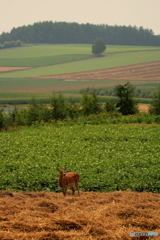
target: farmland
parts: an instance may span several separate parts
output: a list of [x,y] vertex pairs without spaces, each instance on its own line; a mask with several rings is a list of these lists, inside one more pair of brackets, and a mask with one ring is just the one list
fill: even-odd
[[[85,239],[123,239],[130,240],[130,231],[141,232],[159,232],[159,208],[160,179],[159,176],[159,159],[160,125],[91,125],[79,124],[67,125],[61,123],[41,126],[36,124],[31,127],[27,127],[14,131],[0,132],[0,148],[0,211],[1,215],[0,228],[0,237],[2,240],[7,239],[39,239]],[[80,198],[76,195],[72,197],[69,189],[65,198],[63,196],[57,182],[58,174],[56,167],[63,168],[64,166],[68,167],[66,171],[77,171],[80,175]]]
[[70,63],[66,63],[62,65],[60,64],[52,66],[43,67],[30,69],[11,73],[3,73],[1,74],[1,78],[10,78],[35,77],[47,75],[59,74],[86,71],[101,69],[127,65],[147,62],[160,60],[160,51],[151,51],[147,52],[138,52],[128,53],[116,54],[108,56],[97,58],[88,59],[88,60],[77,61]]
[[[160,185],[159,168],[160,162],[159,158],[160,128],[159,124],[138,124],[116,125],[113,118],[114,125],[106,123],[100,126],[98,119],[95,124],[89,125],[90,120],[76,123],[64,121],[57,124],[53,121],[49,124],[35,122],[31,127],[23,127],[0,132],[0,216],[0,239],[5,240],[26,239],[34,239],[38,240],[47,239],[93,239],[97,240],[104,239],[130,240],[130,231],[141,232],[159,232],[160,221],[159,216],[159,202]],[[156,73],[159,69],[160,52],[155,50],[160,48],[120,46],[109,46],[103,57],[95,58],[90,55],[90,45],[46,45],[40,46],[38,45],[0,51],[0,67],[32,67],[32,69],[12,72],[0,73],[0,100],[25,99],[30,99],[32,93],[39,99],[49,98],[53,91],[61,91],[69,94],[77,94],[81,88],[90,87],[111,87],[125,82],[130,79],[128,72],[133,72],[130,82],[143,88],[155,90],[159,83]],[[56,167],[62,168],[66,166],[68,172],[75,171],[80,174],[80,196],[71,197],[69,190],[68,195],[64,199],[57,183],[58,174]],[[96,71],[93,77],[80,79],[77,74],[84,71]],[[143,72],[143,67],[147,75],[152,72],[151,79],[141,77],[137,80],[135,75],[138,70],[137,75]],[[66,73],[71,76],[51,78],[45,76]],[[102,71],[107,68],[109,78],[101,78]],[[121,70],[121,78],[117,77]],[[130,52],[143,50],[145,52]],[[87,75],[91,77],[91,72]]]
[[3,49],[0,52],[0,98],[1,102],[5,103],[17,100],[23,100],[28,101],[33,93],[38,99],[49,99],[53,91],[60,91],[73,96],[78,93],[81,88],[92,87],[98,88],[103,87],[113,87],[118,84],[125,83],[129,80],[133,84],[137,86],[140,85],[142,90],[146,88],[147,85],[152,84],[152,88],[156,89],[159,83],[159,75],[160,47],[125,46],[120,46],[108,45],[103,57],[94,57],[91,53],[91,45],[87,44],[59,44],[55,45],[25,45],[19,48]]
[[78,125],[68,126],[51,125],[43,127],[37,126],[10,132],[1,132],[0,144],[1,148],[0,153],[1,158],[0,165],[0,189],[3,190],[5,189],[27,191],[31,190],[33,191],[37,190],[60,191],[57,187],[57,172],[54,167],[60,167],[67,166],[69,171],[78,171],[82,177],[80,188],[84,191],[101,191],[105,192],[119,190],[127,190],[160,192],[159,165],[159,142],[160,130],[159,126],[125,126],[99,125],[101,126]]

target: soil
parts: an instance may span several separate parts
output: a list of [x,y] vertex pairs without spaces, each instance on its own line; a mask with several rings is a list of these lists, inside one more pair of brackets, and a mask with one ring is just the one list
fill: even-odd
[[30,67],[0,67],[0,73],[4,73],[9,72],[23,70],[32,68]]
[[124,240],[131,240],[130,232],[159,232],[159,237],[134,237],[134,240],[138,240],[151,239],[158,240],[160,235],[160,196],[159,194],[143,192],[142,193],[127,191],[118,191],[109,193],[89,192],[80,192],[80,196],[77,196],[77,191],[73,197],[69,190],[65,198],[62,193],[48,192],[20,192],[0,191],[0,240],[49,240],[53,239],[58,240],[68,239],[73,240]]
[[139,107],[139,111],[144,113],[148,113],[149,109],[149,105],[144,104],[140,104],[138,105]]
[[117,67],[108,68],[96,70],[88,71],[73,73],[63,74],[51,75],[36,77],[39,78],[47,78],[62,79],[66,79],[73,80],[71,79],[84,80],[93,80],[91,79],[98,80],[129,80],[127,81],[134,80],[160,80],[160,61],[153,61],[155,62],[151,62],[136,64],[129,65]]

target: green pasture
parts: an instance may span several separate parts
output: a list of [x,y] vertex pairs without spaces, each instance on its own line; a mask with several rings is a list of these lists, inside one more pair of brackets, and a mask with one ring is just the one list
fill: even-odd
[[[12,59],[25,58],[31,58],[42,57],[59,55],[76,54],[92,54],[91,49],[92,45],[88,44],[62,44],[48,45],[42,44],[44,45],[23,45],[22,47],[16,48],[1,49],[0,52],[0,59],[7,59],[14,58]],[[120,45],[122,46],[116,45],[108,45],[106,50],[105,53],[125,52],[128,51],[141,51],[156,50],[160,50],[160,47],[144,46],[126,46]]]
[[62,44],[48,45],[42,44],[44,45],[31,45],[23,46],[18,48],[14,48],[4,49],[0,50],[0,59],[3,58],[3,59],[8,58],[6,59],[13,58],[29,58],[42,57],[59,55],[76,54],[91,54],[91,45],[85,44]]
[[57,183],[58,174],[56,167],[62,168],[68,167],[67,171],[77,171],[80,175],[80,189],[83,191],[97,191],[106,192],[119,190],[147,191],[160,193],[160,177],[159,173],[160,161],[160,150],[159,146],[160,138],[160,126],[156,125],[136,126],[132,125],[128,126],[116,125],[89,125],[81,124],[63,125],[54,123],[51,125],[26,127],[15,131],[0,132],[0,190],[27,191],[61,191]]
[[1,57],[0,62],[0,66],[7,67],[34,67],[51,65],[63,63],[73,61],[75,61],[88,58],[90,57],[90,55],[78,54],[69,54],[65,55],[61,55],[47,56],[42,57],[26,58],[21,58],[13,59],[15,58],[6,59],[8,58],[2,59]]
[[133,64],[136,64],[146,62],[156,61],[160,60],[160,51],[152,51],[144,52],[146,51],[142,52],[133,52],[118,54],[105,56],[103,57],[96,57],[91,59],[68,63],[44,67],[36,68],[20,71],[8,73],[2,73],[0,74],[0,78],[22,78],[40,76],[49,75],[60,74],[78,72],[108,68]]

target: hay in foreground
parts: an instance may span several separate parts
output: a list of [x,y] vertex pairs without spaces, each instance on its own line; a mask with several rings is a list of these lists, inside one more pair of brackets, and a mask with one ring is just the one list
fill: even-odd
[[15,193],[8,191],[0,191],[0,239],[3,240],[23,240],[49,240],[53,239],[58,240],[67,239],[76,240],[113,240],[127,240],[131,239],[130,232],[159,232],[159,237],[134,237],[133,240],[138,239],[142,240],[147,239],[160,239],[160,195],[152,193],[140,193],[127,191],[106,193],[90,192],[81,192],[79,197],[78,195],[72,196],[68,190],[67,196],[63,197],[62,193],[34,192],[25,192]]

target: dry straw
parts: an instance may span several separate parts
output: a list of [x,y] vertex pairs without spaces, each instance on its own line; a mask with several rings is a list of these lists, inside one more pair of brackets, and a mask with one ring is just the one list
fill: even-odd
[[[84,240],[127,240],[131,239],[130,234],[131,231],[138,232],[159,232],[160,236],[160,195],[152,193],[140,193],[127,191],[121,192],[104,193],[92,192],[81,192],[80,197],[78,195],[72,196],[69,190],[65,198],[61,193],[54,193],[40,192],[30,193],[24,192],[18,193],[14,193],[7,191],[0,191],[0,240],[14,240],[18,239],[29,240],[49,240],[53,239],[58,240],[66,239],[77,240],[77,239]],[[134,237],[134,239],[147,239],[143,237]],[[158,237],[150,237],[149,239],[158,239]]]

